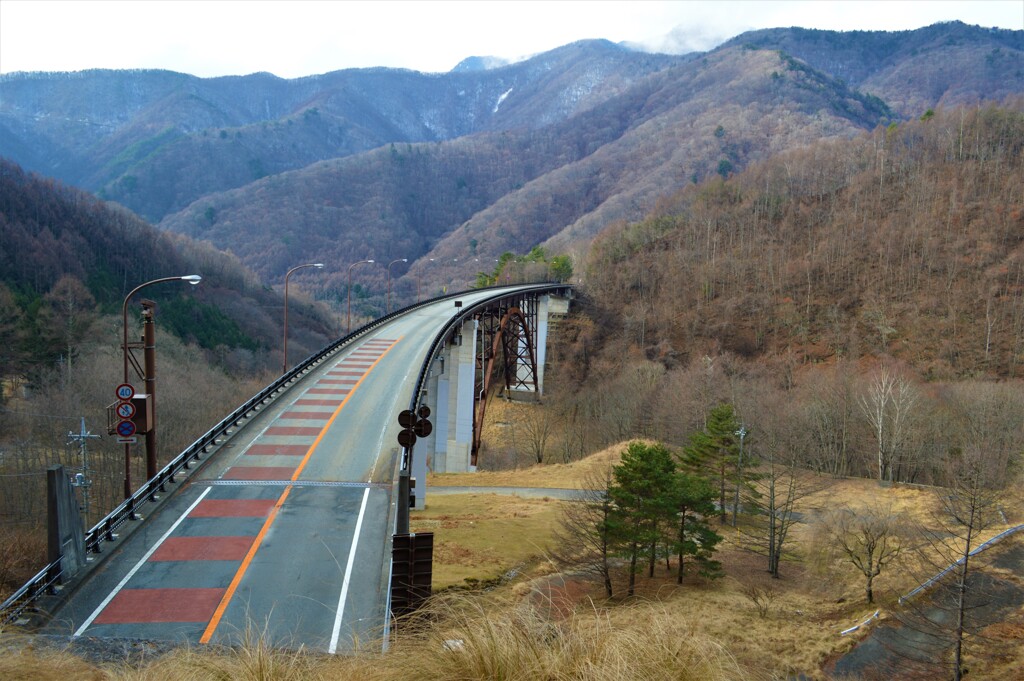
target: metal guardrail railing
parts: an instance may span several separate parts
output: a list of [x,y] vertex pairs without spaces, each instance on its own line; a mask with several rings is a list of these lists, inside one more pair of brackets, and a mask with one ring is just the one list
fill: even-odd
[[[962,565],[965,559],[962,557],[947,567],[925,582],[897,600],[900,604],[932,586],[938,582],[950,572],[958,566]],[[981,552],[989,548],[1003,539],[1020,531],[1024,530],[1024,525],[1018,525],[1001,532],[979,545],[968,553],[968,557],[972,557]]]
[[[167,483],[175,484],[177,476],[188,470],[223,439],[231,435],[230,431],[262,406],[290,387],[292,383],[358,337],[410,311],[441,301],[465,295],[466,290],[433,298],[404,307],[365,325],[314,353],[234,410],[189,446],[85,534],[86,553],[99,554],[105,541],[116,540],[116,530],[127,522],[137,518],[137,511],[148,501],[156,501],[158,493],[165,492]],[[41,570],[0,605],[0,624],[9,624],[15,622],[44,595],[52,595],[65,578],[60,560],[55,560]],[[496,289],[508,287],[491,287]]]

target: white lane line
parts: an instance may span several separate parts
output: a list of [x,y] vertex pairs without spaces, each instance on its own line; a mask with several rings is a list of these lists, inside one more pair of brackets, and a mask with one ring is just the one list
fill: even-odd
[[149,550],[137,563],[75,632],[73,638],[79,637],[92,623],[141,567],[173,532],[177,527],[210,491],[213,487],[207,487],[173,524],[167,531]]
[[[384,450],[384,442],[385,436],[389,431],[387,427],[381,430],[377,446],[377,454],[373,463],[369,471],[369,477],[366,482],[369,484],[373,482],[374,476]],[[397,390],[390,406],[386,411],[390,414],[394,414],[399,401],[399,395]],[[404,385],[408,382],[412,369],[410,368],[397,385]]]
[[329,648],[328,651],[331,655],[336,653],[344,608],[346,603],[357,546],[369,494],[368,486],[364,492],[355,528],[345,572]]

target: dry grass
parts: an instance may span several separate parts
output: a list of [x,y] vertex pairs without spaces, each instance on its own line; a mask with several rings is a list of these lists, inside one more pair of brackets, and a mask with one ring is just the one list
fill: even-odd
[[619,463],[624,444],[620,444],[603,450],[581,460],[566,464],[537,465],[532,467],[505,471],[482,471],[475,473],[466,473],[428,474],[428,486],[441,486],[522,487],[564,489],[576,489],[581,487],[589,475],[600,472]]
[[[312,679],[359,678],[367,681],[399,679],[679,679],[775,679],[802,672],[809,679],[824,679],[823,663],[853,647],[863,632],[841,638],[838,632],[867,618],[876,609],[863,600],[863,576],[824,549],[811,521],[794,526],[792,559],[783,563],[781,580],[768,578],[765,558],[740,549],[732,528],[722,528],[727,540],[719,556],[727,576],[711,583],[692,577],[679,587],[661,562],[654,578],[638,577],[637,596],[629,601],[603,602],[601,585],[568,574],[554,574],[544,557],[563,502],[485,494],[429,496],[427,509],[412,513],[412,531],[435,531],[435,591],[472,580],[488,581],[517,569],[510,585],[487,592],[452,592],[437,597],[417,626],[403,625],[396,630],[388,653],[338,658],[315,653],[271,649],[256,635],[238,650],[184,649],[140,667],[93,665],[62,653],[47,653],[0,639],[0,679],[206,679]],[[907,486],[883,487],[872,481],[842,480],[803,500],[798,509],[810,521],[824,509],[871,500],[890,505],[912,522],[928,521],[935,508],[936,490]],[[547,467],[511,473],[480,473],[468,479],[473,485],[572,487],[574,481],[617,461],[621,445],[573,465]],[[984,632],[1001,644],[984,660],[971,660],[972,676],[981,679],[1021,679],[1020,660],[1024,658],[1024,610]],[[909,561],[882,574],[875,586],[884,617],[897,595],[916,585],[914,572],[922,566]],[[762,615],[745,592],[767,587],[776,592]],[[1006,507],[1011,521],[1021,518],[1021,502],[1012,498]],[[625,575],[619,575],[618,593],[623,593]]]
[[542,562],[558,523],[561,502],[541,499],[528,499],[490,494],[428,495],[427,508],[411,513],[410,528],[412,532],[431,531],[435,533],[433,584],[435,592],[445,588],[492,580],[499,577],[514,567]]

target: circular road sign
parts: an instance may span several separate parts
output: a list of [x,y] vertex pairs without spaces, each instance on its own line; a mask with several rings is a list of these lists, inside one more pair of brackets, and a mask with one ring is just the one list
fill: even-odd
[[416,440],[416,434],[410,429],[404,429],[398,433],[398,442],[400,446],[408,448],[413,446]]
[[136,430],[135,424],[131,421],[125,420],[126,421],[121,421],[117,424],[116,429],[117,434],[122,437],[129,437],[135,434]]
[[416,417],[412,411],[408,410],[403,410],[399,415],[398,419],[399,425],[407,429],[411,428],[415,425]]
[[135,394],[135,389],[131,384],[124,383],[116,387],[116,395],[118,399],[124,401],[131,400]]
[[116,414],[122,419],[132,419],[135,415],[136,409],[133,403],[129,402],[119,402],[116,408]]
[[418,410],[417,414],[421,419],[425,419],[429,417],[431,413],[430,408],[426,405],[421,405]]
[[432,426],[431,422],[425,419],[420,419],[415,425],[413,429],[414,432],[417,437],[426,437],[430,435],[432,431]]

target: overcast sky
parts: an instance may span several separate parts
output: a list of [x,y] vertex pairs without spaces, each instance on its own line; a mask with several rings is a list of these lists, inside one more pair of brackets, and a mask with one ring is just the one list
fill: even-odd
[[1024,30],[1024,0],[724,1],[601,1],[545,2],[538,0],[388,1],[366,2],[349,1],[195,0],[0,0],[0,74],[16,71],[73,71],[94,68],[162,68],[200,76],[241,75],[263,71],[290,78],[356,67],[388,66],[431,72],[446,72],[468,56],[493,56],[516,59],[583,39],[602,38],[658,51],[677,53],[708,49],[749,29],[794,26],[835,30],[907,30],[953,19],[982,26]]

